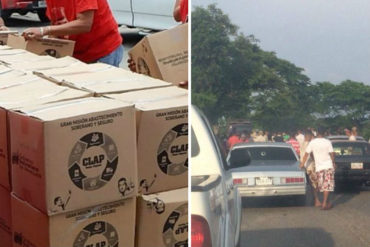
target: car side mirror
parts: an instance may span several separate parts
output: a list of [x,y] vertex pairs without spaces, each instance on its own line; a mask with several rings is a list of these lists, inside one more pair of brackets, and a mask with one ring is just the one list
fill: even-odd
[[247,150],[243,148],[235,148],[237,149],[233,149],[230,153],[229,166],[230,169],[248,166],[250,164],[251,160],[251,158]]

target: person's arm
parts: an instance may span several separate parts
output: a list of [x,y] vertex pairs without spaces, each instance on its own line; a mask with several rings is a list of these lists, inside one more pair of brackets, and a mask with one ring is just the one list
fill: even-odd
[[174,19],[178,22],[182,21],[181,20],[181,0],[176,0],[176,1],[173,13]]
[[4,31],[9,30],[5,25],[5,24],[4,20],[0,17],[0,31]]
[[302,160],[300,164],[300,168],[303,169],[306,162],[308,158],[309,153],[308,155],[307,151],[304,155]]
[[330,155],[333,165],[333,168],[336,169],[335,158],[335,153],[333,152],[331,152]]
[[24,31],[23,35],[26,39],[30,39],[41,38],[46,35],[60,36],[67,35],[75,35],[90,32],[93,24],[95,10],[89,10],[84,12],[77,14],[77,19],[73,21],[64,24],[44,27],[38,28],[29,28]]

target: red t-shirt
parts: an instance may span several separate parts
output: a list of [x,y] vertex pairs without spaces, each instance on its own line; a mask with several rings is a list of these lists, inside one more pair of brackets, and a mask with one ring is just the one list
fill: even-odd
[[228,143],[228,148],[230,149],[236,144],[241,142],[238,136],[234,135],[230,137],[229,136]]
[[180,8],[181,22],[184,23],[187,21],[188,17],[188,0],[182,0],[181,3]]
[[298,141],[292,138],[286,142],[290,144],[291,144],[295,150],[298,155],[300,155],[300,146]]
[[118,26],[114,18],[107,2],[107,0],[46,0],[47,4],[47,15],[52,21],[51,8],[64,7],[66,17],[68,21],[76,20],[77,14],[90,10],[94,10],[95,11],[93,24],[90,32],[77,35],[70,35],[68,39],[76,41],[74,53],[74,57],[85,62],[93,62],[113,52],[122,42],[122,38],[118,30]]

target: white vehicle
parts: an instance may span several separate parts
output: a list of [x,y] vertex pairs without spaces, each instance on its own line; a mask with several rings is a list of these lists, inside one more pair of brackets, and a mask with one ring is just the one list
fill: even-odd
[[154,30],[166,30],[179,24],[174,20],[173,13],[175,4],[175,0],[108,0],[108,2],[115,18],[119,25],[125,25],[129,27],[134,27],[147,29]]
[[230,172],[232,173],[234,184],[238,189],[242,197],[279,196],[295,196],[298,201],[303,204],[306,199],[306,195],[307,185],[305,171],[299,168],[299,158],[291,145],[284,143],[241,143],[234,146],[229,153],[227,160],[231,167]]
[[196,107],[192,106],[191,113],[192,120],[191,161],[192,166],[191,173],[192,192],[191,193],[191,214],[192,220],[191,231],[192,247],[232,247],[239,246],[240,242],[241,210],[241,198],[238,191],[234,186],[231,174],[227,170],[226,160],[222,154],[217,141],[210,127],[206,118]]

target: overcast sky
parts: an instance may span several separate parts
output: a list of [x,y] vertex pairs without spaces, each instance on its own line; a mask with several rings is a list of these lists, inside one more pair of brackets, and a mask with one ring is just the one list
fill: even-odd
[[347,79],[363,82],[370,85],[370,0],[192,0],[193,6],[200,5],[206,6],[210,3],[215,3],[231,18],[232,22],[240,27],[240,31],[246,34],[253,34],[260,42],[261,48],[268,51],[275,51],[278,57],[286,59],[305,69],[305,74],[309,76],[313,82],[320,81],[330,81],[336,84]]

